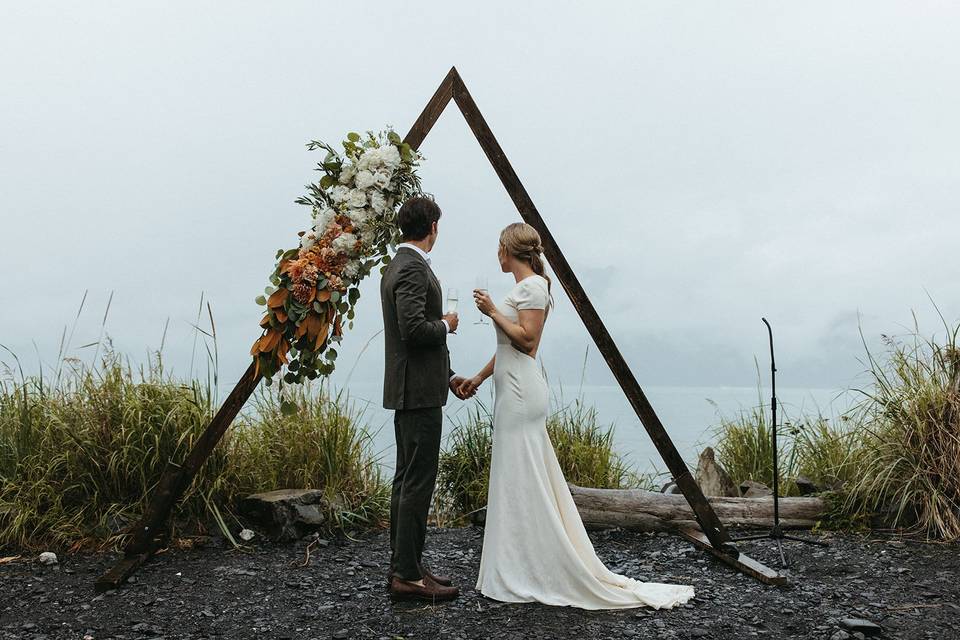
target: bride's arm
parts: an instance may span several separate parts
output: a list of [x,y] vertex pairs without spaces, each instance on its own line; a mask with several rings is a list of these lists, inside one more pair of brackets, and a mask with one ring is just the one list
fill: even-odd
[[493,356],[487,364],[473,377],[465,379],[460,388],[462,395],[472,396],[476,389],[480,387],[483,382],[493,374],[495,363],[495,356]]
[[492,321],[498,325],[510,339],[515,346],[528,355],[537,345],[545,323],[545,311],[541,309],[520,309],[518,313],[518,323],[512,322],[497,310],[490,316]]
[[505,333],[516,348],[529,355],[538,343],[544,326],[546,314],[545,309],[519,309],[518,314],[518,322],[513,322],[501,313],[487,293],[479,291],[474,292],[475,301],[479,310],[486,315]]

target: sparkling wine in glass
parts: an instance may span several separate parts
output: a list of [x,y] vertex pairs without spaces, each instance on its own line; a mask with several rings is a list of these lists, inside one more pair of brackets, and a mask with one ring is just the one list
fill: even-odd
[[447,297],[446,306],[446,314],[455,314],[457,313],[459,298],[457,289],[449,288]]
[[[488,278],[485,276],[479,276],[476,278],[475,287],[477,289],[484,293],[488,293]],[[485,315],[481,313],[480,318],[475,324],[482,324],[480,325],[490,324],[485,320]]]

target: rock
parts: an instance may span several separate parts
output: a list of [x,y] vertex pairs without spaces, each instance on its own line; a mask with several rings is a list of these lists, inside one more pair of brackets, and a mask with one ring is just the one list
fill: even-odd
[[326,520],[325,511],[331,507],[321,491],[310,489],[283,489],[269,492],[250,495],[240,501],[239,508],[240,512],[265,529],[273,541],[292,541],[297,540],[319,529]]
[[37,561],[41,564],[48,566],[58,565],[58,558],[56,554],[52,552],[42,552],[39,556]]
[[245,528],[240,531],[239,536],[242,540],[248,542],[255,537],[255,533],[249,529]]
[[849,631],[862,633],[867,636],[878,635],[882,633],[882,627],[868,620],[860,618],[844,618],[840,620],[840,625]]
[[799,476],[794,479],[795,486],[796,485],[801,496],[812,495],[820,492],[821,490],[819,486],[810,479],[803,476]]
[[486,517],[486,507],[484,507],[470,514],[470,519],[471,523],[475,526],[484,526]]
[[676,483],[672,481],[665,483],[661,488],[661,493],[668,494],[680,494],[682,493]]
[[839,630],[830,636],[830,640],[850,640],[850,634],[843,630]]
[[750,480],[746,480],[740,483],[739,488],[742,496],[746,498],[755,498],[772,497],[772,490],[764,484]]
[[349,638],[349,631],[341,629],[337,631],[332,634],[332,637],[336,640],[344,640]]
[[700,454],[696,474],[696,480],[705,496],[739,497],[739,491],[729,474],[716,462],[714,450],[710,447],[706,447]]

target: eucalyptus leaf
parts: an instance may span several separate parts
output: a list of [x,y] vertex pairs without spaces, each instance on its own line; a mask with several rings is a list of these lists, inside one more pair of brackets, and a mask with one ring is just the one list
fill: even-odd
[[267,303],[265,296],[261,295],[255,298],[256,305],[257,304],[261,306],[265,306]]
[[347,138],[350,142],[358,142],[361,138],[361,137],[358,133],[354,132],[349,132]]

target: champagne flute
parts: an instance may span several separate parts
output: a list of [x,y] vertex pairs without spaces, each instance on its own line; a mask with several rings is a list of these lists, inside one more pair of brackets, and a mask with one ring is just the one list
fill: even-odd
[[[475,287],[477,289],[484,293],[488,293],[488,278],[485,276],[479,276],[476,278]],[[485,319],[485,315],[481,313],[479,320],[473,324],[477,324],[484,325],[489,324]]]
[[[458,306],[459,298],[457,289],[448,288],[448,292],[446,304],[446,314],[456,314]],[[456,333],[455,331],[450,333]]]

